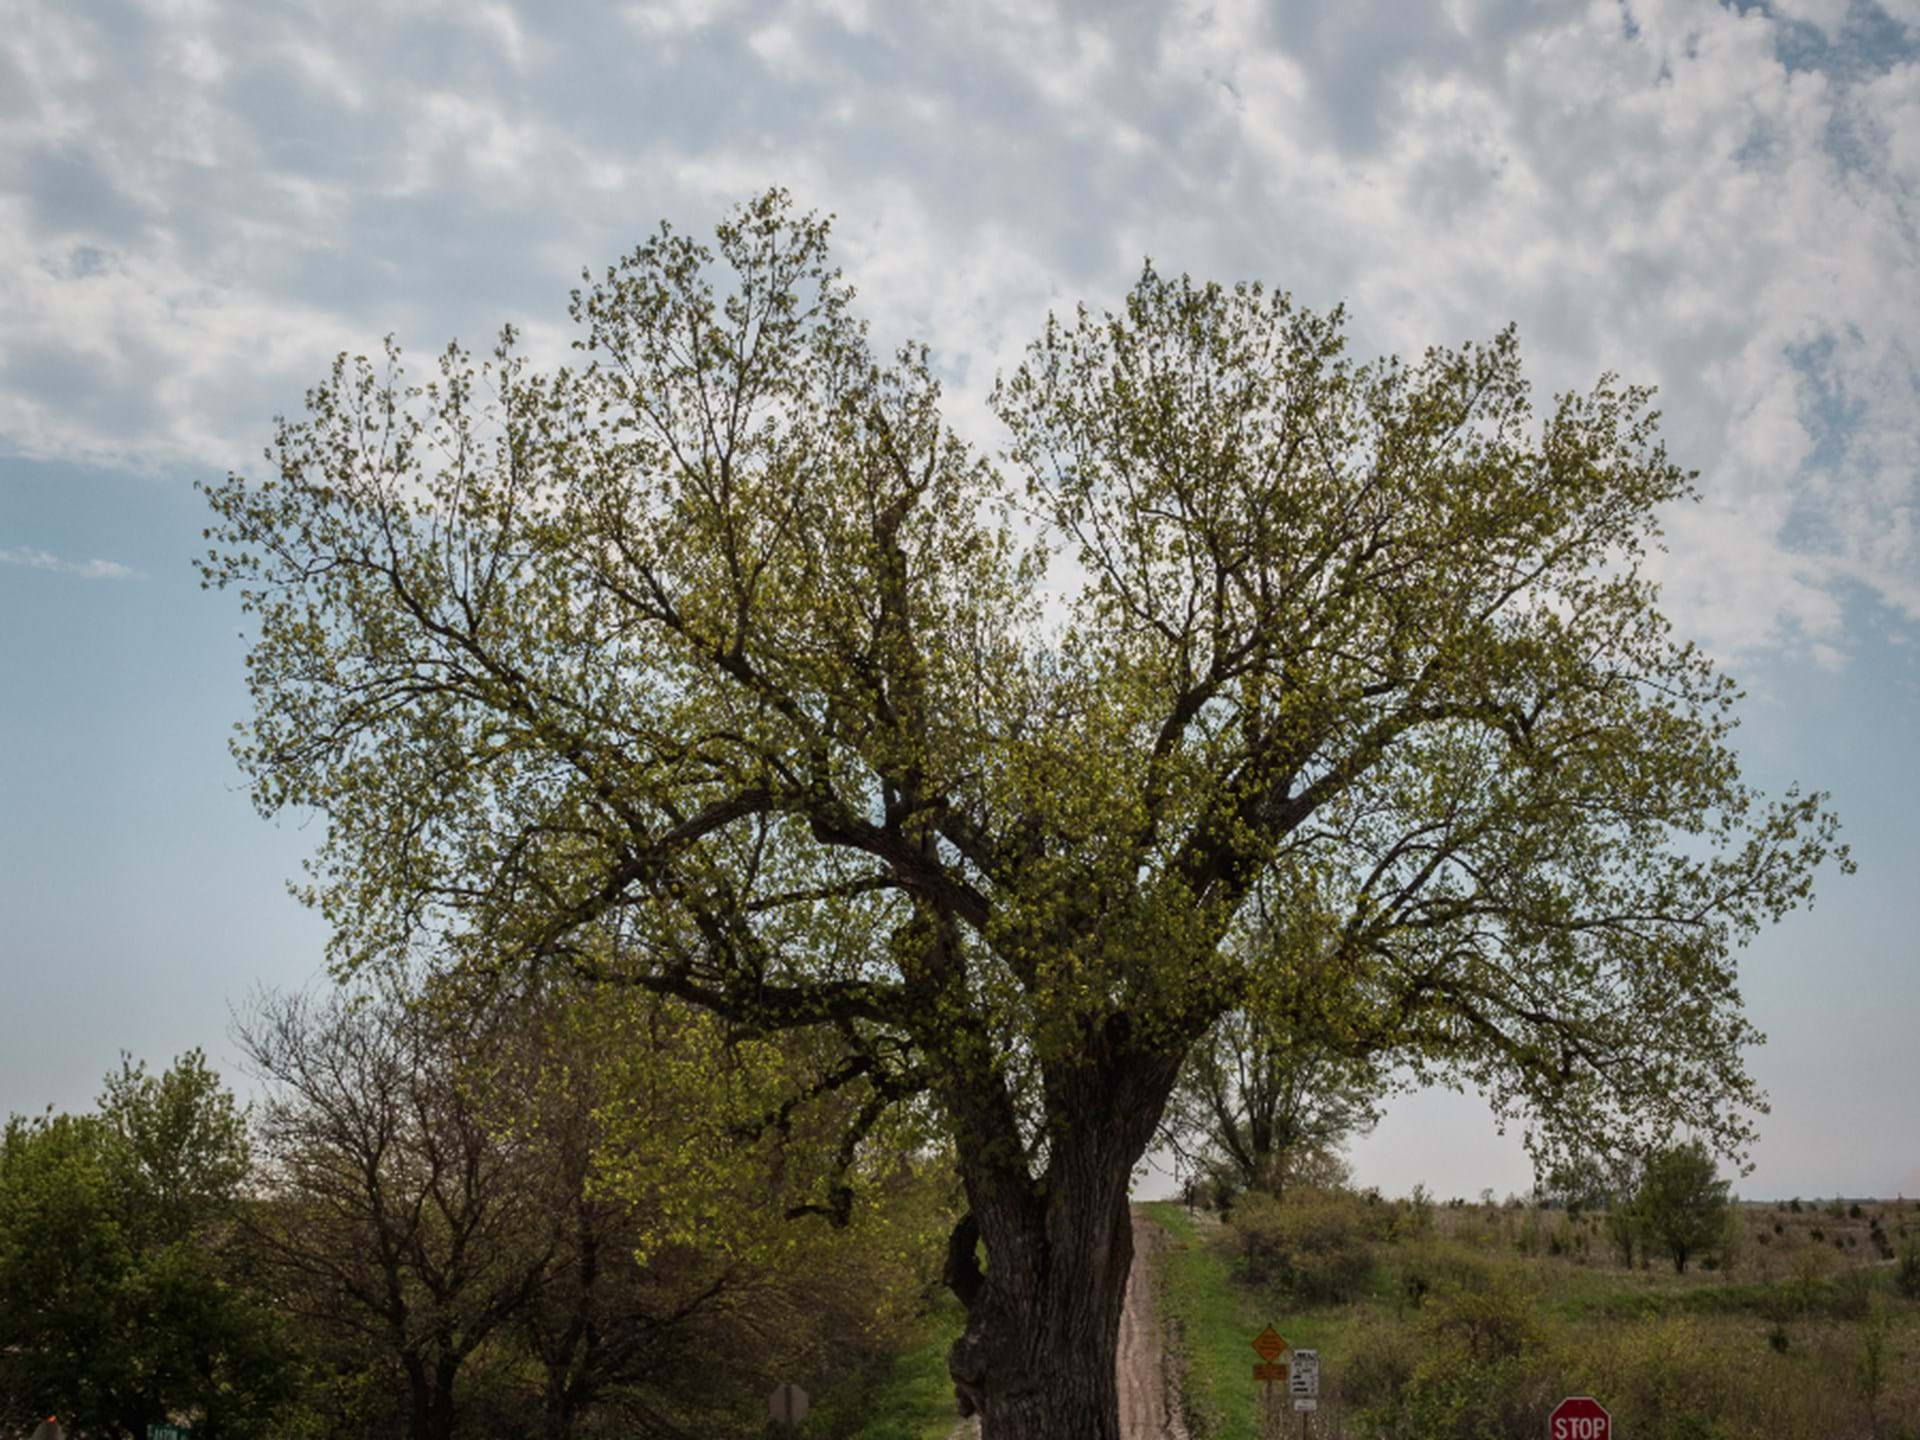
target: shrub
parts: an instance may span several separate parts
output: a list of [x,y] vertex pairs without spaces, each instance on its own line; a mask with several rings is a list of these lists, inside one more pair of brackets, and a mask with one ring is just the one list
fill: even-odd
[[1823,1289],[1825,1276],[1832,1263],[1825,1250],[1809,1247],[1795,1255],[1786,1289],[1787,1298],[1797,1313],[1804,1314],[1811,1313]]
[[[1362,1421],[1388,1434],[1452,1440],[1537,1440],[1545,1413],[1569,1388],[1558,1354],[1532,1295],[1507,1270],[1489,1269],[1470,1285],[1451,1287],[1433,1297],[1418,1324],[1417,1364],[1385,1399],[1372,1401],[1362,1412]],[[1377,1358],[1369,1357],[1376,1375],[1383,1367]]]
[[1395,1238],[1421,1238],[1431,1233],[1434,1221],[1434,1201],[1423,1185],[1417,1183],[1408,1198],[1394,1207],[1392,1231]]
[[1920,1299],[1920,1237],[1908,1238],[1903,1244],[1895,1271],[1895,1282],[1898,1289],[1909,1298]]
[[1733,1408],[1740,1372],[1717,1353],[1702,1325],[1690,1316],[1620,1328],[1593,1341],[1581,1354],[1580,1391],[1607,1397],[1616,1434],[1705,1440],[1730,1435],[1720,1420]]
[[1238,1196],[1238,1190],[1232,1179],[1223,1173],[1217,1173],[1212,1178],[1209,1186],[1211,1206],[1223,1220],[1230,1216]]
[[1848,1214],[1851,1218],[1858,1220],[1863,1217],[1863,1209],[1857,1201],[1849,1205]]
[[1432,1345],[1455,1348],[1476,1364],[1513,1359],[1543,1343],[1544,1333],[1533,1290],[1525,1287],[1511,1272],[1489,1268],[1470,1283],[1454,1285],[1439,1293],[1423,1312],[1420,1331]]
[[1617,1203],[1606,1211],[1605,1221],[1606,1231],[1620,1265],[1632,1268],[1636,1251],[1640,1244],[1640,1229],[1637,1215],[1630,1204]]
[[1366,1411],[1363,1416],[1382,1425],[1381,1433],[1435,1440],[1540,1440],[1545,1414],[1571,1389],[1555,1351],[1543,1350],[1479,1365],[1453,1351],[1438,1351],[1426,1358],[1404,1389],[1399,1405],[1392,1412]]
[[1493,1267],[1479,1255],[1461,1246],[1436,1242],[1409,1248],[1402,1252],[1398,1292],[1405,1303],[1418,1310],[1433,1293],[1485,1286],[1492,1283]]
[[[1873,1415],[1888,1378],[1886,1348],[1888,1324],[1884,1302],[1877,1293],[1872,1299],[1862,1330],[1862,1354],[1856,1368],[1856,1384],[1869,1409],[1869,1414]],[[1874,1431],[1879,1428],[1875,1417]]]
[[1363,1202],[1345,1192],[1303,1189],[1294,1190],[1283,1202],[1261,1192],[1248,1192],[1236,1208],[1231,1222],[1239,1236],[1246,1271],[1256,1281],[1281,1285],[1306,1303],[1343,1303],[1356,1297],[1374,1266],[1370,1238],[1373,1216]]
[[1399,1406],[1405,1388],[1416,1369],[1425,1349],[1412,1326],[1364,1308],[1356,1317],[1348,1333],[1345,1357],[1339,1368],[1337,1384],[1342,1400],[1352,1407],[1389,1411]]
[[1854,1268],[1841,1271],[1833,1280],[1831,1310],[1836,1318],[1852,1321],[1862,1320],[1868,1316],[1873,1295],[1873,1276],[1869,1270]]
[[1538,1208],[1529,1208],[1514,1241],[1516,1249],[1522,1256],[1536,1257],[1545,1247],[1545,1240],[1542,1213]]

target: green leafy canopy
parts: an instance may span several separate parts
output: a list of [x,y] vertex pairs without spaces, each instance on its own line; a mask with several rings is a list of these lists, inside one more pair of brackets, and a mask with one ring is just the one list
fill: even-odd
[[[876,360],[828,253],[828,224],[770,192],[729,216],[711,248],[666,228],[574,294],[581,363],[542,374],[505,337],[489,362],[450,347],[426,383],[411,382],[393,345],[379,364],[344,357],[276,434],[264,473],[214,485],[206,581],[239,587],[258,626],[248,666],[256,709],[236,748],[264,811],[311,806],[327,819],[308,894],[330,917],[344,968],[423,950],[453,968],[553,964],[699,1002],[741,1033],[834,1026],[852,1058],[814,1083],[865,1097],[856,1128],[924,1093],[950,1129],[975,1198],[1144,1148],[1187,1048],[1225,1009],[1275,993],[1340,1049],[1485,1088],[1501,1111],[1530,1113],[1543,1153],[1567,1135],[1634,1145],[1683,1125],[1738,1150],[1760,1099],[1740,1057],[1757,1036],[1740,1010],[1733,955],[1757,930],[1809,898],[1815,867],[1844,851],[1820,794],[1756,795],[1729,748],[1736,688],[1670,630],[1640,564],[1660,510],[1692,492],[1660,444],[1649,391],[1607,379],[1534,415],[1513,331],[1411,362],[1350,360],[1339,313],[1313,314],[1279,292],[1143,273],[1118,312],[1056,316],[993,397],[1007,445],[991,462],[943,425],[929,350]],[[1258,895],[1281,922],[1258,987],[1237,937]],[[1314,986],[1283,985],[1289,945]]]

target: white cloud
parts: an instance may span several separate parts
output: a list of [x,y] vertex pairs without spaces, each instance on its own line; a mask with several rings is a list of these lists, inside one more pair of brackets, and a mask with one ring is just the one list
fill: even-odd
[[[1850,589],[1920,619],[1919,242],[1909,216],[1920,167],[1920,64],[1855,52],[1866,10],[1834,0],[1786,0],[1770,14],[1699,0],[1452,1],[1447,8],[1239,0],[1099,10],[997,3],[924,9],[849,1],[657,0],[614,17],[493,5],[407,12],[367,46],[372,9],[318,7],[298,23],[234,3],[157,14],[138,36],[57,8],[27,7],[0,42],[0,381],[0,440],[18,452],[137,465],[229,465],[249,454],[336,349],[371,350],[389,329],[422,353],[452,334],[483,342],[503,319],[535,323],[542,353],[562,352],[561,304],[574,273],[624,251],[662,216],[697,231],[724,206],[774,182],[839,217],[840,256],[884,344],[915,334],[938,345],[956,422],[987,447],[998,440],[983,397],[1051,306],[1116,302],[1145,253],[1167,268],[1278,283],[1315,307],[1349,300],[1359,352],[1484,336],[1512,318],[1542,390],[1588,385],[1603,369],[1659,383],[1675,457],[1702,470],[1703,503],[1671,516],[1664,574],[1680,622],[1729,655],[1784,648],[1831,659],[1847,649]],[[1846,64],[1781,59],[1788,18],[1821,26]]]
[[776,22],[754,30],[748,37],[748,44],[771,74],[789,80],[798,79],[806,73],[810,58],[792,25]]
[[644,32],[666,35],[675,35],[696,31],[717,23],[736,8],[732,0],[647,0],[626,7],[624,13],[629,23]]
[[1773,0],[1772,8],[1774,13],[1785,18],[1811,24],[1827,31],[1838,31],[1845,22],[1852,7],[1853,0]]
[[96,558],[80,561],[67,560],[46,551],[27,546],[0,547],[0,564],[71,575],[87,579],[126,579],[139,578],[139,572],[118,562]]

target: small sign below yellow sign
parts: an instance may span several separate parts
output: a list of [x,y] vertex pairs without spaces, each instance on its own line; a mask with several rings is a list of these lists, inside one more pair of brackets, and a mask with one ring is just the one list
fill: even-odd
[[1252,1343],[1253,1347],[1266,1362],[1273,1362],[1287,1347],[1287,1341],[1269,1324]]
[[1253,1378],[1257,1381],[1272,1383],[1287,1383],[1289,1376],[1289,1367],[1283,1364],[1271,1363],[1258,1363],[1253,1366]]

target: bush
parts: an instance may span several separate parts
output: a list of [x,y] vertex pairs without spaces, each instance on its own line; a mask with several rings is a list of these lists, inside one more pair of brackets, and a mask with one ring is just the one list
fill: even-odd
[[1390,1411],[1370,1410],[1362,1414],[1382,1427],[1381,1434],[1419,1437],[1423,1440],[1538,1440],[1544,1429],[1543,1418],[1570,1389],[1556,1351],[1542,1350],[1479,1365],[1452,1351],[1436,1352],[1425,1359],[1402,1392],[1399,1404]]
[[1372,1230],[1385,1216],[1384,1206],[1372,1210],[1356,1197],[1340,1191],[1297,1189],[1283,1201],[1261,1192],[1248,1192],[1236,1207],[1231,1222],[1239,1237],[1246,1271],[1255,1281],[1283,1286],[1297,1299],[1309,1303],[1344,1303],[1356,1297],[1373,1269]]
[[1409,1372],[1402,1334],[1370,1336],[1363,1384],[1355,1389],[1364,1422],[1388,1434],[1448,1440],[1538,1440],[1544,1414],[1569,1390],[1559,1357],[1532,1294],[1506,1270],[1481,1267],[1473,1283],[1448,1288],[1432,1297],[1418,1325],[1417,1359]]
[[1540,1254],[1545,1247],[1545,1235],[1541,1211],[1537,1208],[1529,1208],[1515,1238],[1515,1247],[1521,1255],[1531,1258]]
[[1224,1174],[1216,1174],[1211,1179],[1208,1198],[1214,1211],[1224,1220],[1230,1217],[1239,1194],[1237,1187],[1231,1178]]
[[1803,1315],[1812,1313],[1825,1287],[1825,1277],[1832,1263],[1824,1250],[1810,1247],[1799,1252],[1794,1259],[1790,1275],[1785,1287],[1785,1296],[1796,1312]]
[[1430,1295],[1471,1288],[1483,1288],[1492,1283],[1493,1267],[1478,1254],[1459,1245],[1434,1242],[1408,1248],[1402,1252],[1398,1291],[1403,1301],[1414,1309],[1419,1309]]
[[1632,1268],[1636,1252],[1640,1245],[1640,1235],[1638,1219],[1629,1202],[1617,1202],[1605,1212],[1604,1221],[1605,1230],[1619,1264],[1626,1268]]
[[1416,1184],[1407,1200],[1395,1204],[1392,1225],[1392,1234],[1395,1239],[1418,1239],[1431,1233],[1434,1225],[1434,1201],[1423,1185]]
[[1364,1308],[1356,1317],[1348,1333],[1345,1357],[1337,1372],[1340,1398],[1351,1407],[1390,1411],[1399,1405],[1404,1390],[1426,1350],[1412,1326]]
[[1537,1310],[1535,1293],[1509,1272],[1488,1267],[1471,1283],[1448,1286],[1425,1308],[1419,1328],[1431,1345],[1458,1350],[1476,1365],[1514,1359],[1544,1343],[1543,1324]]
[[1841,1271],[1833,1280],[1831,1311],[1836,1318],[1851,1321],[1860,1321],[1868,1316],[1873,1295],[1873,1275],[1866,1269],[1853,1268]]
[[1895,1271],[1895,1284],[1902,1294],[1910,1298],[1920,1299],[1920,1236],[1908,1239],[1903,1243]]
[[1709,1332],[1689,1316],[1621,1328],[1593,1340],[1580,1355],[1579,1392],[1606,1396],[1616,1434],[1701,1440],[1730,1435],[1720,1419],[1734,1408],[1741,1376],[1709,1342]]

